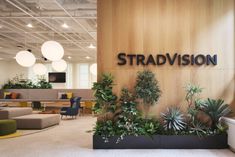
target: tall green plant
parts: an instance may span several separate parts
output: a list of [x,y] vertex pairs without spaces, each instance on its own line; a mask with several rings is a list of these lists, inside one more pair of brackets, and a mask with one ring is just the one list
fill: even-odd
[[211,120],[211,126],[212,130],[218,129],[217,128],[217,126],[219,123],[220,118],[224,116],[227,116],[232,112],[228,104],[224,104],[224,100],[220,99],[216,100],[208,98],[205,102],[201,104],[201,110],[209,116]]
[[200,97],[199,97],[203,89],[200,86],[192,84],[187,84],[185,88],[186,93],[185,100],[187,101],[188,107],[188,114],[189,122],[188,120],[189,126],[189,130],[190,128],[191,132],[195,132],[197,135],[201,135],[202,136],[204,132],[204,129],[206,125],[199,121],[198,117],[199,111],[200,113],[199,106],[201,101]]
[[136,97],[143,100],[143,102],[145,110],[145,117],[147,116],[150,106],[158,102],[159,98],[160,98],[161,92],[160,88],[158,84],[158,82],[155,77],[155,74],[152,72],[148,70],[143,70],[145,71],[138,72],[137,78],[136,81],[135,89]]
[[197,103],[200,99],[199,96],[203,89],[204,88],[202,88],[199,86],[191,84],[187,84],[185,88],[186,92],[185,100],[187,101],[188,105],[188,107],[191,107],[197,105]]
[[116,105],[117,96],[112,92],[113,86],[113,76],[110,74],[103,74],[101,77],[100,81],[94,83],[93,85],[94,95],[96,99],[96,102],[95,107],[97,110],[101,109],[102,111],[102,113],[108,112],[109,111],[114,112]]

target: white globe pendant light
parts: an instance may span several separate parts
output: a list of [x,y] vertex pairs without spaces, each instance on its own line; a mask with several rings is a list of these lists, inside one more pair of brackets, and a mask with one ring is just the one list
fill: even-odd
[[31,67],[33,64],[34,66],[34,64],[36,60],[35,56],[30,52],[28,51],[21,51],[17,53],[15,58],[18,64],[24,67]]
[[97,75],[97,64],[95,63],[90,66],[90,71],[93,75]]
[[46,41],[46,43],[45,41],[41,47],[41,51],[44,57],[51,61],[57,61],[61,59],[62,59],[62,58],[64,55],[64,50],[61,44],[55,41]]
[[45,75],[47,73],[47,69],[46,66],[40,63],[38,63],[34,65],[33,68],[33,72],[37,75]]
[[52,63],[52,67],[55,71],[60,72],[62,72],[66,70],[67,66],[66,60],[65,62],[62,58],[61,60],[57,61],[53,61]]

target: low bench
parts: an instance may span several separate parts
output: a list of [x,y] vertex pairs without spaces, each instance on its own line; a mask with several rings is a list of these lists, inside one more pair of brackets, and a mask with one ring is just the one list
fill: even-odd
[[15,117],[12,119],[16,120],[18,130],[19,129],[43,129],[51,126],[56,125],[60,123],[60,115],[58,114],[29,114],[31,115],[26,115],[18,117]]
[[18,108],[16,107],[12,108],[8,107],[4,107],[4,109],[0,110],[0,120],[3,119],[13,119],[11,118],[16,117],[26,115],[32,114],[32,108],[27,107],[23,108]]

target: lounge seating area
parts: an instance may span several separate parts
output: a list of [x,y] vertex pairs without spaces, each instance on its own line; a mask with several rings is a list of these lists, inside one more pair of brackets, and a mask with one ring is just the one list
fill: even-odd
[[[76,119],[79,114],[80,114],[81,110],[87,109],[85,106],[81,107],[81,97],[73,97],[69,100],[70,104],[68,107],[61,107],[60,111],[57,114],[53,112],[44,111],[40,112],[37,111],[39,106],[40,106],[38,102],[34,102],[32,103],[32,107],[1,107],[0,110],[0,120],[14,120],[18,129],[44,129],[51,126],[58,125],[59,125],[60,121],[60,119],[63,119],[63,115],[65,117],[70,117]],[[36,106],[37,110],[33,111],[33,107],[34,109]],[[89,108],[90,106],[90,102],[88,107]]]
[[235,157],[235,28],[235,0],[0,0],[0,157],[172,157]]
[[15,120],[17,128],[18,129],[43,129],[54,125],[58,125],[60,122],[60,115],[56,114],[33,114],[33,112],[32,108],[5,108],[0,110],[0,119],[5,120]]

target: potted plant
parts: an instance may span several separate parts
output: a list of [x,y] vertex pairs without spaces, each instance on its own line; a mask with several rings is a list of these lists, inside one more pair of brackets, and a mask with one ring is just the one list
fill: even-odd
[[155,77],[155,74],[149,70],[139,71],[136,80],[135,90],[136,98],[138,98],[141,100],[142,100],[145,113],[145,118],[146,118],[149,112],[150,106],[151,106],[157,103],[161,95],[161,91],[159,87],[158,82]]
[[117,96],[114,93],[113,95],[112,89],[114,84],[113,83],[113,76],[110,74],[103,74],[100,81],[94,83],[93,85],[94,95],[96,99],[96,103],[93,108],[93,111],[97,114],[99,114],[98,119],[100,121],[110,119],[113,115],[114,110],[115,112]]
[[46,80],[46,79],[42,77],[38,78],[38,81],[35,83],[31,82],[33,81],[29,79],[25,79],[24,80],[23,75],[16,75],[15,77],[11,79],[6,83],[2,86],[2,89],[51,89],[52,87],[52,85],[47,81]]
[[[186,101],[192,103],[188,107],[188,113],[183,113],[178,106],[167,107],[166,112],[161,113],[161,116],[157,118],[151,118],[143,117],[141,111],[137,109],[138,101],[136,101],[136,96],[127,89],[123,87],[119,101],[116,98],[112,105],[112,116],[107,116],[107,110],[103,114],[106,118],[98,119],[95,128],[94,126],[93,145],[94,149],[163,149],[171,148],[174,149],[220,149],[227,148],[227,136],[226,132],[227,126],[222,123],[219,119],[223,116],[227,116],[231,111],[228,105],[221,100],[208,99],[199,101],[198,95],[192,94],[189,98],[194,100]],[[209,121],[205,122],[199,116],[207,116],[208,120]],[[105,77],[102,77],[99,83],[104,83]],[[105,99],[101,101],[101,107],[106,103]],[[100,95],[96,95],[96,99],[100,99]],[[109,91],[111,99],[113,93]],[[110,86],[113,81],[108,81]],[[111,89],[112,85],[107,88],[104,89]],[[190,92],[193,90],[186,90],[186,92]],[[96,88],[96,90],[102,88]],[[197,114],[202,113],[204,114]]]

